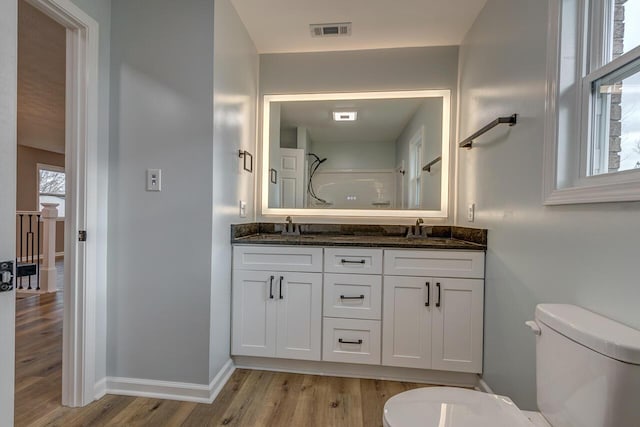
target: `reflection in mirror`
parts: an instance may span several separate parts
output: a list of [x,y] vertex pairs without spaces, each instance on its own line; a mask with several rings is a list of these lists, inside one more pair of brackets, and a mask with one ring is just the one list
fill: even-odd
[[[448,91],[419,91],[407,93],[399,92],[389,93],[385,98],[375,98],[375,92],[363,97],[340,94],[340,99],[299,99],[305,95],[290,95],[284,100],[277,96],[265,97],[265,104],[268,134],[268,167],[278,172],[278,182],[268,181],[268,208],[303,209],[372,210],[405,210],[442,211],[443,191],[447,185],[442,163],[443,147],[448,151],[449,108]],[[331,98],[329,94],[320,98]],[[427,170],[422,169],[431,163]]]

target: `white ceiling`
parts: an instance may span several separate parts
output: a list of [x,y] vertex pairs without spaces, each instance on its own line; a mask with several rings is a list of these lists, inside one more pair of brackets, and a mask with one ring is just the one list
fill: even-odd
[[[254,42],[259,53],[304,52],[428,46],[459,45],[468,30],[485,4],[487,0],[231,0]],[[352,35],[348,37],[311,38],[309,24],[353,22]]]
[[[394,143],[423,102],[437,102],[438,98],[406,98],[404,99],[383,99],[339,101],[311,101],[281,102],[281,129],[287,129],[301,127],[306,127],[314,143],[357,143],[361,144],[383,142]],[[335,122],[332,118],[332,111],[355,111],[359,114],[356,122]]]

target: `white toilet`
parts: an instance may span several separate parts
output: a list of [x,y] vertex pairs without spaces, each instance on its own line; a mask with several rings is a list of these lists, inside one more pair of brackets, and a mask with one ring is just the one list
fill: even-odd
[[529,427],[538,426],[567,427],[640,427],[640,332],[577,306],[556,304],[542,304],[537,306],[534,321],[527,322],[537,335],[536,344],[537,370],[537,401],[541,416],[537,414],[537,421],[522,411],[507,397],[470,390],[450,387],[434,387],[417,389],[398,394],[385,402],[383,423],[385,427]]

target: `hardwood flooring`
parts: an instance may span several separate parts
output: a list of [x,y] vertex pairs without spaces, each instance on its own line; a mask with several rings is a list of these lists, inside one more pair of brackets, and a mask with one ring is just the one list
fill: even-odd
[[68,408],[60,406],[61,396],[62,292],[55,294],[34,296],[17,301],[16,328],[16,426],[59,426],[64,427],[87,426],[189,426],[298,427],[381,426],[383,404],[388,398],[402,391],[425,386],[420,384],[373,380],[306,375],[237,369],[215,401],[209,405],[165,400],[108,395],[84,408]]

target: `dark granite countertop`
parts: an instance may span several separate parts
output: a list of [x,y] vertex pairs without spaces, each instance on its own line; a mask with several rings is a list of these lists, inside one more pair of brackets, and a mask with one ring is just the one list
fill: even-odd
[[300,235],[294,235],[282,234],[283,224],[263,223],[252,223],[248,224],[231,225],[231,244],[250,244],[322,246],[343,246],[394,248],[444,249],[453,250],[486,250],[487,230],[450,226],[425,226],[430,230],[429,237],[407,237],[408,226],[349,225],[333,224],[297,224],[300,228]]

